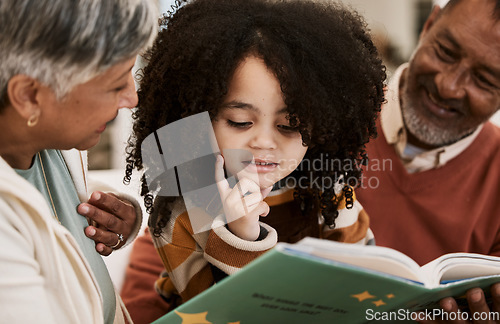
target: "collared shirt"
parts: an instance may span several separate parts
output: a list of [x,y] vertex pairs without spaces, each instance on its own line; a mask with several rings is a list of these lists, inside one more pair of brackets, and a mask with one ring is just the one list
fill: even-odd
[[470,135],[452,144],[440,147],[430,150],[425,150],[408,143],[407,138],[407,132],[405,128],[400,105],[399,90],[399,82],[403,71],[408,67],[408,63],[400,66],[396,71],[390,81],[388,87],[386,94],[387,103],[384,105],[380,115],[382,131],[388,143],[393,145],[398,155],[409,173],[420,172],[441,167],[461,153],[471,144],[480,132],[483,126],[481,125]]

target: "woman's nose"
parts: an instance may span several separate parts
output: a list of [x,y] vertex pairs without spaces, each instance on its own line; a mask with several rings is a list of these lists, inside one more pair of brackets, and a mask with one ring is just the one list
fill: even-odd
[[127,85],[127,86],[123,91],[120,98],[119,104],[119,108],[133,108],[137,106],[138,102],[138,98],[133,77],[131,72]]

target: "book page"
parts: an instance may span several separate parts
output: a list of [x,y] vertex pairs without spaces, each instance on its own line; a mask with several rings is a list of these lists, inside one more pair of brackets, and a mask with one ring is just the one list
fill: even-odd
[[407,256],[395,250],[383,247],[350,244],[312,238],[308,237],[291,246],[292,249],[295,246],[308,254],[330,260],[336,261],[371,270],[421,283],[427,286],[428,280],[426,274],[422,273],[418,264]]
[[451,254],[447,254],[423,266],[421,271],[428,273],[428,276],[432,277],[431,285],[436,286],[441,283],[479,277],[495,275],[500,275],[500,257],[469,253],[453,253]]

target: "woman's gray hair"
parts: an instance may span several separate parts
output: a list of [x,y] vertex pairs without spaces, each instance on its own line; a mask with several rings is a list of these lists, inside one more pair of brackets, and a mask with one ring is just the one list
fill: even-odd
[[75,86],[91,79],[116,64],[133,57],[150,45],[156,35],[158,23],[157,1],[152,0],[0,0],[0,111],[5,105],[7,83],[14,75],[23,74],[35,78],[54,90],[58,98],[61,98]]

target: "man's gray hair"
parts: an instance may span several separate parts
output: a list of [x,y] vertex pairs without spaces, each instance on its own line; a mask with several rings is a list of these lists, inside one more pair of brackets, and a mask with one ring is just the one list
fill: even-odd
[[75,86],[91,79],[112,66],[134,56],[151,44],[156,34],[158,23],[158,14],[156,0],[0,0],[0,111],[4,105],[8,81],[17,74],[23,74],[35,78],[54,90],[59,99]]

